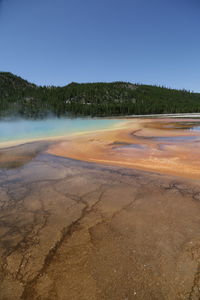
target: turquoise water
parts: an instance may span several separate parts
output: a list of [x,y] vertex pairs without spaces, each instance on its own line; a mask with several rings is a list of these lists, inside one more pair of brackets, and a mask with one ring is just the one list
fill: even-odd
[[191,128],[191,131],[200,131],[200,126],[193,126],[195,127]]
[[37,120],[26,120],[4,121],[0,121],[0,143],[20,140],[27,139],[34,139],[66,135],[79,132],[93,130],[104,129],[108,128],[113,125],[118,124],[123,122],[122,120],[112,119],[106,119],[100,118],[96,119],[86,118],[76,118],[72,119],[66,118],[51,118],[53,119]]

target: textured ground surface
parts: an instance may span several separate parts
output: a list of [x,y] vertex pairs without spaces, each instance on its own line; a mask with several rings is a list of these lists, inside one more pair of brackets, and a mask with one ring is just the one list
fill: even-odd
[[0,168],[0,300],[82,300],[95,299],[99,300],[158,299],[193,299],[200,299],[200,181],[193,181],[165,175],[161,175],[117,167],[103,166],[60,158],[46,154],[40,154],[24,166],[8,170]]
[[[86,161],[119,166],[168,174],[200,179],[200,122],[196,119],[136,119],[132,119],[122,124],[120,128],[108,130],[92,132],[79,136],[75,136],[67,140],[62,141],[57,144],[51,146],[48,150],[49,153]],[[199,125],[198,130],[192,129],[195,124]]]

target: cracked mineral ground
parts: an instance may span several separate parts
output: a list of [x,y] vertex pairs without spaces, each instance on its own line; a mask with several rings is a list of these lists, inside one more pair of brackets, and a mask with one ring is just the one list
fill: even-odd
[[[61,157],[46,152],[46,148],[52,147],[52,141],[31,143],[18,146],[0,152],[1,167],[0,174],[0,300],[118,300],[143,299],[172,300],[181,299],[196,300],[200,299],[200,184],[198,178],[184,177],[161,173],[156,171],[138,170],[115,165],[104,165]],[[123,139],[111,143],[112,149],[127,145]],[[140,148],[133,146],[134,151]]]

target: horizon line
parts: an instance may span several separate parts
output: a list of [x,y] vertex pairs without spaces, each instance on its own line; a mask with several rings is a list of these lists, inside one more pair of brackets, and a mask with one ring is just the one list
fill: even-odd
[[184,88],[177,88],[160,84],[150,84],[138,82],[136,84],[136,82],[134,83],[130,81],[117,80],[111,81],[92,81],[80,82],[72,81],[67,83],[63,85],[57,85],[51,84],[45,85],[41,85],[31,80],[30,82],[29,79],[25,79],[25,78],[12,72],[8,71],[0,71],[0,75],[1,73],[5,73],[13,75],[17,77],[20,77],[21,79],[26,81],[30,83],[31,84],[35,85],[38,87],[49,87],[62,88],[67,86],[73,83],[76,84],[86,84],[105,83],[125,83],[135,85],[151,86],[160,88],[164,88],[172,90],[183,91],[196,94],[200,94],[200,91],[196,91]]

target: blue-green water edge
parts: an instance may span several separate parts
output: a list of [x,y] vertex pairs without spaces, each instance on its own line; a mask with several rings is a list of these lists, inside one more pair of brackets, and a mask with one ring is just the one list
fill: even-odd
[[61,136],[85,131],[105,129],[110,127],[110,126],[124,122],[124,121],[118,119],[82,118],[76,118],[72,119],[66,118],[49,118],[51,119],[35,120],[16,120],[0,121],[0,143],[13,141],[20,140],[44,138],[52,137],[57,136]]

